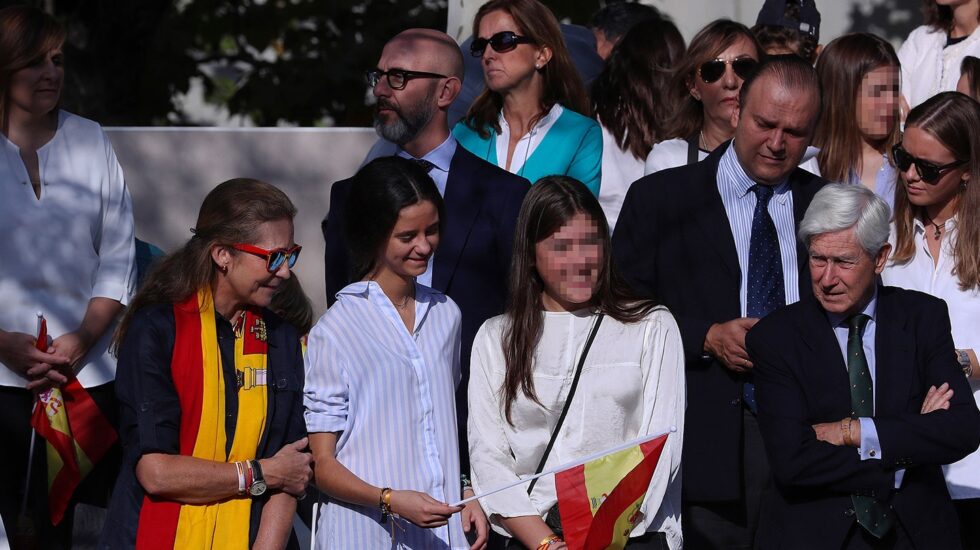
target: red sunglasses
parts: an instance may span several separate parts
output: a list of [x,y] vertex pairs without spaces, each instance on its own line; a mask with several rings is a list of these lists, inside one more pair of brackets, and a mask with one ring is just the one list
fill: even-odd
[[265,258],[267,262],[267,269],[271,274],[277,271],[285,262],[291,270],[295,265],[302,247],[297,245],[289,249],[279,248],[281,249],[267,250],[253,245],[240,243],[231,245],[234,249]]

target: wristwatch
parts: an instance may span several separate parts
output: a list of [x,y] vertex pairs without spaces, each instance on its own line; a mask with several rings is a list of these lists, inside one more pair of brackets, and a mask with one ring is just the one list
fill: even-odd
[[257,497],[262,495],[267,491],[267,486],[260,466],[258,460],[249,460],[248,462],[252,471],[253,476],[252,483],[248,489],[250,494]]

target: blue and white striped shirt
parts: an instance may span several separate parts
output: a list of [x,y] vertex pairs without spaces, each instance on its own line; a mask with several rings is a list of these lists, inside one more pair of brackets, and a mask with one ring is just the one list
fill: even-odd
[[[719,160],[716,182],[727,216],[735,243],[741,276],[739,297],[742,317],[746,317],[747,303],[748,264],[753,216],[757,201],[755,193],[749,190],[756,183],[749,178],[736,156],[733,142]],[[796,234],[791,187],[787,180],[775,186],[773,196],[768,205],[768,210],[776,228],[780,251],[786,305],[799,301],[799,270],[797,262]]]
[[[336,303],[324,314],[310,333],[306,358],[305,417],[309,433],[341,432],[337,444],[337,459],[354,474],[371,485],[423,492],[444,503],[460,501],[460,474],[454,391],[460,379],[460,310],[450,298],[423,285],[416,284],[415,329],[409,334],[396,310],[377,283],[361,281],[347,286],[338,293]],[[398,524],[381,523],[378,506],[360,506],[328,499],[318,520],[316,548],[339,549],[356,548],[469,549],[458,514],[451,517],[448,526],[435,529],[420,529],[406,520],[394,519]]]

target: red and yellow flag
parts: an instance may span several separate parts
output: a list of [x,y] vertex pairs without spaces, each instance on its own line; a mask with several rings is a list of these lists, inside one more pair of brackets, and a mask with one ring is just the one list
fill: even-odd
[[[52,523],[56,525],[61,522],[73,493],[82,480],[104,456],[116,440],[116,432],[88,393],[75,377],[61,388],[53,387],[39,394],[31,422],[32,426],[46,442],[49,511]],[[46,321],[42,318],[36,346],[45,352],[47,348]]]
[[640,520],[639,512],[669,434],[664,435],[557,473],[555,479],[558,502],[565,541],[571,550],[623,549],[627,542],[630,534]]

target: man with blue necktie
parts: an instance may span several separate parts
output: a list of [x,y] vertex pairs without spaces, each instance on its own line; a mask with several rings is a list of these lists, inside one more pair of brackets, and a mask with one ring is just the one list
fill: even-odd
[[745,349],[745,334],[762,316],[809,293],[805,253],[795,242],[796,227],[814,194],[825,181],[797,167],[809,143],[819,116],[822,95],[816,73],[810,65],[795,57],[776,57],[763,62],[743,84],[731,121],[736,127],[734,140],[719,147],[701,163],[650,174],[634,183],[627,194],[613,240],[614,257],[636,291],[654,297],[670,308],[680,326],[687,362],[688,401],[683,458],[683,527],[686,548],[753,548],[764,494],[771,489],[770,473],[757,423],[751,361]]
[[876,284],[892,247],[888,244],[890,208],[866,187],[831,183],[816,194],[800,225],[799,238],[808,250],[812,295],[765,317],[747,334],[747,348],[754,364],[759,423],[777,486],[767,503],[767,522],[759,528],[758,548],[826,549],[960,548],[958,521],[940,466],[962,459],[980,445],[980,415],[955,354],[947,308],[943,301],[923,293]]

